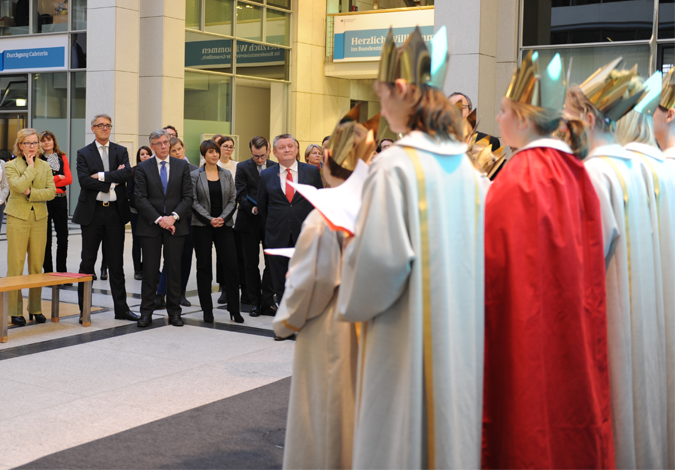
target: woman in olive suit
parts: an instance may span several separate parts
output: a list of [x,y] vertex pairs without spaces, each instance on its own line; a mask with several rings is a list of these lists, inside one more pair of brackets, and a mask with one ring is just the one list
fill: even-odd
[[[28,274],[41,274],[45,253],[47,230],[48,211],[46,202],[55,198],[55,186],[50,165],[37,157],[40,151],[38,133],[33,129],[23,129],[18,132],[13,152],[16,158],[5,165],[10,192],[5,211],[7,218],[7,227],[6,232],[8,244],[7,262],[8,266],[7,277],[23,275],[26,254],[28,257]],[[9,293],[9,314],[14,325],[22,326],[27,323],[23,315],[23,301],[20,290]],[[41,300],[41,288],[31,288],[29,292],[28,310],[30,314],[30,320],[35,319],[36,323],[44,323],[46,319],[42,313]]]

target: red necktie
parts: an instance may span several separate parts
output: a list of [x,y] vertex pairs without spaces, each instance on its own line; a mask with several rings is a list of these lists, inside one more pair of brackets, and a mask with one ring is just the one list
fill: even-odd
[[294,195],[294,191],[293,187],[289,184],[289,182],[293,182],[293,178],[290,169],[287,169],[286,187],[285,190],[286,196],[290,204],[292,202]]

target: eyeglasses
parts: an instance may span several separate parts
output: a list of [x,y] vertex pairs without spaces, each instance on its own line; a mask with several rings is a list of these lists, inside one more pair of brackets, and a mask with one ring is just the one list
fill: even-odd
[[268,155],[266,154],[258,155],[252,154],[251,153],[252,158],[257,159],[265,158]]
[[35,147],[39,145],[39,143],[37,142],[23,142],[20,144],[26,147]]
[[108,130],[112,129],[113,126],[110,124],[98,124],[91,127],[95,127],[101,130]]
[[159,142],[155,142],[151,143],[152,146],[165,147],[169,145],[169,141],[161,141]]
[[222,148],[226,150],[233,150],[234,148],[234,146],[223,146]]

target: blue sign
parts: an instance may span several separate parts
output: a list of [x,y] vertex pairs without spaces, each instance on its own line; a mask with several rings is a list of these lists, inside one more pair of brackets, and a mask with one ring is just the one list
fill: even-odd
[[51,47],[49,48],[41,48],[14,50],[5,50],[2,54],[2,70],[38,69],[45,68],[61,68],[65,67],[65,47]]
[[[187,42],[185,46],[185,67],[191,67],[217,66],[217,65],[229,67],[232,62],[232,40],[213,40],[207,41]],[[276,65],[285,63],[286,49],[241,41],[237,41],[237,63],[243,65]]]
[[[333,58],[337,60],[353,58],[379,58],[384,43],[389,32],[389,28],[384,29],[346,31],[343,33],[335,33]],[[394,28],[394,40],[398,46],[405,42],[415,27],[404,27],[402,28]],[[434,26],[423,26],[419,28],[428,47],[434,32]]]

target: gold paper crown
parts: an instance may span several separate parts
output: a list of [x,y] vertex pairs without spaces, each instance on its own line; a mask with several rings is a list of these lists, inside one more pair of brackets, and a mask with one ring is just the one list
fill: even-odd
[[359,123],[360,108],[360,104],[356,104],[339,122],[331,135],[326,147],[329,151],[330,158],[341,167],[352,172],[356,167],[358,160],[362,160],[367,163],[371,160],[373,153],[377,147],[377,134],[380,127],[380,114],[378,114],[363,124]]
[[580,85],[581,91],[605,118],[606,123],[615,122],[633,109],[643,96],[645,88],[638,78],[637,64],[630,70],[617,70],[618,65],[623,61],[620,57],[599,69]]
[[393,28],[390,29],[383,47],[377,81],[391,83],[400,78],[405,80],[409,83],[420,84],[426,84],[442,89],[449,61],[449,56],[446,29],[444,25],[433,37],[431,43],[431,50],[427,49],[419,27],[412,32],[403,45],[397,47],[394,40]]
[[664,77],[662,85],[662,89],[661,98],[659,105],[666,109],[670,109],[675,107],[675,67],[672,67],[668,74]]
[[566,82],[563,75],[562,61],[559,54],[556,54],[544,71],[540,72],[539,53],[530,51],[513,74],[506,96],[510,100],[538,107],[559,110],[563,109],[566,90]]

